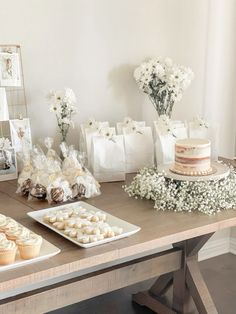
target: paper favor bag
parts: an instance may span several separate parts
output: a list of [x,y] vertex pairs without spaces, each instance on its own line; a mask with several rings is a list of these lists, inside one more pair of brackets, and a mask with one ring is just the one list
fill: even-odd
[[219,154],[219,133],[220,127],[218,123],[209,123],[199,119],[197,120],[196,118],[196,120],[189,123],[189,137],[192,138],[199,138],[206,139],[210,140],[211,144],[211,159],[215,161],[218,160]]
[[[86,133],[86,129],[90,130],[92,133],[92,131],[96,131],[102,128],[109,127],[109,122],[107,121],[96,121],[95,119],[91,118],[90,117],[89,121],[80,125],[79,139],[80,143],[79,142],[80,150],[81,151],[87,153]],[[90,145],[91,147],[91,142]]]
[[94,136],[92,139],[92,145],[91,154],[92,168],[93,174],[97,181],[102,182],[121,181],[125,180],[125,158],[124,141],[122,135],[116,135],[109,137],[101,135],[99,136]]
[[5,88],[0,87],[0,121],[5,121],[9,120],[9,113],[8,109],[6,93]]
[[175,146],[176,140],[181,139],[187,138],[188,136],[187,128],[185,124],[186,123],[184,123],[180,121],[168,121],[168,122],[165,126],[160,123],[154,123],[154,126],[156,130],[155,152],[156,162],[158,164],[169,164],[174,162],[175,156]]
[[117,128],[117,134],[123,134],[123,128],[127,127],[131,127],[134,126],[138,128],[140,127],[144,127],[146,126],[146,122],[144,121],[134,121],[132,118],[126,117],[123,122],[118,122],[116,126]]
[[[85,128],[85,149],[87,156],[88,163],[88,167],[91,168],[91,151],[92,139],[94,136],[101,135],[104,129],[108,129],[108,127],[106,127],[110,124],[107,122],[99,122],[99,127]],[[113,128],[113,132],[115,135],[115,128]]]
[[154,152],[153,137],[151,127],[141,127],[135,130],[133,130],[127,127],[128,128],[123,128],[124,140],[125,147],[126,167],[126,172],[129,173],[137,172],[140,168],[153,166],[154,162]]

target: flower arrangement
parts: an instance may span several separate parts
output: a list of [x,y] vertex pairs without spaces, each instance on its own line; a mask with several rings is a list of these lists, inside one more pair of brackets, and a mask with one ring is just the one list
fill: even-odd
[[192,182],[186,181],[179,181],[166,178],[163,173],[159,172],[157,168],[144,168],[137,174],[129,186],[124,187],[129,196],[137,198],[139,197],[149,199],[154,201],[154,208],[164,211],[167,210],[171,210],[177,212],[194,212],[198,211],[210,215],[225,209],[231,209],[236,208],[236,170],[230,165],[230,173],[225,179],[210,181],[196,181]]
[[148,95],[156,110],[159,116],[164,115],[171,117],[173,106],[175,102],[179,102],[181,100],[183,93],[187,88],[189,86],[194,75],[191,69],[174,63],[170,58],[162,58],[160,57],[155,59],[151,59],[148,61],[143,63],[135,69],[134,73],[134,77],[139,87],[142,91]]
[[54,113],[55,113],[57,121],[58,126],[62,137],[62,142],[66,142],[67,135],[71,126],[74,127],[74,124],[72,120],[72,115],[76,113],[76,111],[77,111],[75,106],[76,102],[76,98],[74,93],[72,89],[66,88],[64,90],[56,91],[50,91],[48,98],[50,105],[50,111]]

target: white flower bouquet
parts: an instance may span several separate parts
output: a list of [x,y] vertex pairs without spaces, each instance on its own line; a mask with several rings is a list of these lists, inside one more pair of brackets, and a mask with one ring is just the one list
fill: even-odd
[[50,111],[55,113],[57,121],[58,126],[62,137],[62,142],[66,142],[67,135],[69,131],[70,126],[74,127],[74,124],[72,120],[72,115],[76,113],[76,111],[77,111],[75,106],[76,102],[76,98],[74,93],[72,89],[66,88],[64,90],[56,91],[50,91],[49,96],[48,94],[48,99],[50,103]]
[[191,69],[174,63],[170,58],[160,58],[152,59],[143,63],[134,71],[134,77],[139,87],[142,91],[148,95],[156,110],[159,116],[164,115],[171,117],[173,107],[174,103],[180,101],[184,92],[190,84],[193,77],[193,73]]
[[211,215],[221,211],[222,210],[234,209],[236,205],[236,170],[230,165],[230,174],[224,179],[209,181],[196,181],[192,182],[186,181],[179,181],[166,178],[164,173],[159,172],[157,168],[143,168],[134,178],[129,186],[123,186],[130,197],[150,199],[154,201],[154,207],[155,209],[164,211],[169,210],[177,212],[201,212],[205,214]]

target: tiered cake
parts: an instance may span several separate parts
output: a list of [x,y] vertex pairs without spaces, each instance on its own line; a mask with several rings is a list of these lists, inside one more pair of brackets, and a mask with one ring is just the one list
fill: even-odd
[[203,139],[182,139],[177,141],[175,145],[175,164],[171,170],[176,173],[184,175],[198,176],[212,174],[211,161],[211,144],[209,140]]

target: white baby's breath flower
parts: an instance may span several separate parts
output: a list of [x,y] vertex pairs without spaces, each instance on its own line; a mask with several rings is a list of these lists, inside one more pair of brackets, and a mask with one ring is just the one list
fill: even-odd
[[186,212],[190,212],[199,211],[206,214],[211,215],[225,209],[232,209],[236,207],[236,170],[230,165],[230,173],[226,178],[212,181],[195,181],[197,182],[179,181],[172,180],[165,178],[165,173],[160,173],[157,168],[143,168],[134,178],[130,185],[130,186],[124,188],[129,196],[144,198],[154,200],[154,208],[158,210],[171,210],[177,212],[183,211]]

